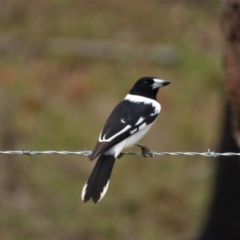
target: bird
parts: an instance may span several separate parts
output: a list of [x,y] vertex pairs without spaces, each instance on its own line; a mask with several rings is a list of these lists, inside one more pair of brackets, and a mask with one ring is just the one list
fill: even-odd
[[169,84],[171,82],[148,76],[138,79],[124,99],[115,107],[106,122],[99,136],[98,140],[94,149],[89,156],[89,159],[92,160],[98,157],[97,162],[88,180],[85,184],[83,188],[81,197],[84,203],[91,199],[95,204],[102,199],[106,193],[109,185],[111,173],[116,159],[121,157],[123,149],[130,147],[137,143],[148,131],[155,121],[161,110],[161,106],[157,100],[157,95],[159,88],[163,87]]

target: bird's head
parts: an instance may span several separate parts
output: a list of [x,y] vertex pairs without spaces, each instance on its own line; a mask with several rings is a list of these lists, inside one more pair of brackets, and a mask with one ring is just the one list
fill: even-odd
[[154,77],[143,77],[138,80],[132,88],[129,93],[133,95],[137,95],[150,98],[155,99],[159,89],[160,88],[169,84],[171,83],[168,81],[158,79]]

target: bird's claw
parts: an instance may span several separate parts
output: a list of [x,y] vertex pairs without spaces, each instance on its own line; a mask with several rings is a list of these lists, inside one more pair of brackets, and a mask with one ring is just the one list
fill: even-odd
[[134,144],[137,146],[141,149],[143,157],[154,157],[154,153],[145,146],[140,144]]
[[116,157],[119,159],[123,157],[123,153],[122,152]]

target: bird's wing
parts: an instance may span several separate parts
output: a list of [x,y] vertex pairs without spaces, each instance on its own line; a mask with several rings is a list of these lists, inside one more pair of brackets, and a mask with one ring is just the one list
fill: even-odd
[[105,126],[100,134],[99,139],[92,153],[89,158],[92,160],[118,143],[122,141],[131,135],[143,129],[147,125],[151,123],[155,120],[159,113],[160,109],[156,110],[156,107],[151,104],[149,104],[138,102],[133,104],[131,101],[124,100],[118,104],[113,111],[106,122]]

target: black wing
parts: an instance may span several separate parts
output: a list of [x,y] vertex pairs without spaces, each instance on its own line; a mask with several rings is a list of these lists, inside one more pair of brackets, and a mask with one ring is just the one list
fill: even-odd
[[92,153],[89,157],[91,160],[95,158],[99,155],[106,151],[116,144],[120,142],[130,136],[130,135],[139,131],[139,127],[144,123],[149,124],[153,122],[156,118],[158,116],[158,112],[155,111],[155,107],[151,104],[147,104],[139,102],[133,102],[126,100],[124,100],[118,104],[113,111],[107,120],[99,137],[99,140],[96,145]]

